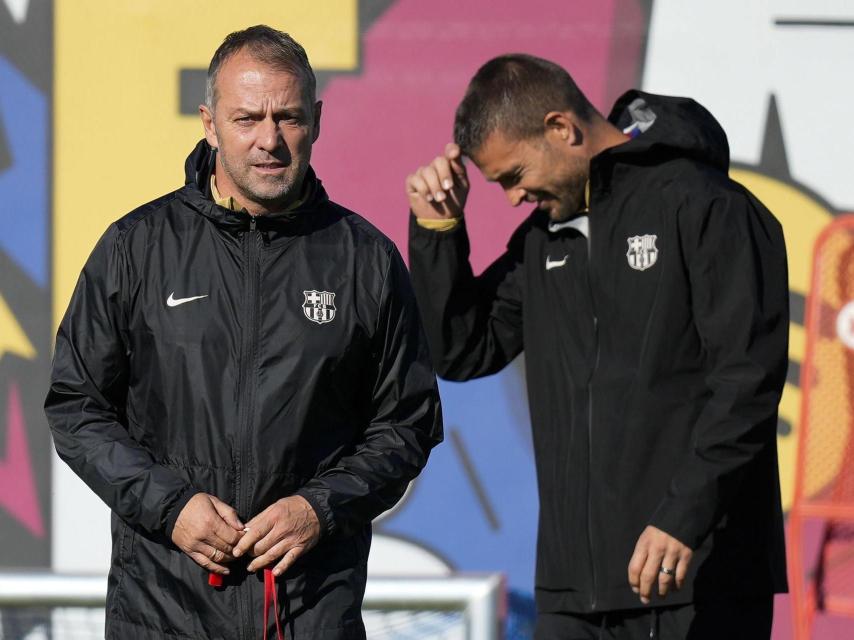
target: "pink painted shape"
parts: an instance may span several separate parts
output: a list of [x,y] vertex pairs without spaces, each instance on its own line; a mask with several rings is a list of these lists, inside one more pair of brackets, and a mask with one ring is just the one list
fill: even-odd
[[[854,638],[854,619],[845,616],[829,615],[821,612],[817,612],[811,631],[811,639],[816,640],[837,640]],[[774,623],[772,633],[772,640],[790,640],[794,639],[793,624],[792,597],[786,593],[775,597]],[[817,567],[824,524],[822,520],[810,520],[805,523],[804,531],[803,552],[807,568],[806,573],[812,574]]]
[[[608,111],[610,104],[605,105],[615,0],[582,0],[560,3],[549,0],[501,3],[484,0],[442,0],[426,3],[415,0],[399,0],[363,35],[361,74],[333,78],[323,92],[324,107],[321,136],[315,148],[313,163],[333,199],[365,216],[393,239],[405,255],[407,242],[408,206],[403,186],[406,175],[438,154],[451,139],[454,111],[473,73],[490,58],[503,53],[521,51],[552,59],[566,67],[598,108]],[[473,167],[467,220],[472,241],[472,265],[479,272],[501,252],[512,232],[531,211],[530,204],[513,211],[498,186],[487,184]]]
[[44,538],[45,534],[44,526],[38,499],[26,434],[26,429],[18,387],[13,383],[9,388],[7,413],[6,458],[0,462],[0,505],[37,537]]

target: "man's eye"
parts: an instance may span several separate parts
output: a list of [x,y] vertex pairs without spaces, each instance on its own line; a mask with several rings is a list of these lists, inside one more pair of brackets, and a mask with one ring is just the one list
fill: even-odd
[[499,179],[499,183],[504,189],[509,188],[515,185],[519,182],[521,176],[519,172],[503,177]]

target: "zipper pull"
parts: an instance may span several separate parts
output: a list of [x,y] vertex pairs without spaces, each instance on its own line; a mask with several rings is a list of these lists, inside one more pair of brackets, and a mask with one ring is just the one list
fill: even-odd
[[250,219],[250,223],[249,227],[250,233],[256,231],[256,217],[251,215]]

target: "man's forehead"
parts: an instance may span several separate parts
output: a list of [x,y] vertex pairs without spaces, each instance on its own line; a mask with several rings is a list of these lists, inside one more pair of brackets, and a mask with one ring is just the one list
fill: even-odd
[[244,50],[235,54],[224,62],[216,79],[216,88],[220,99],[236,99],[242,101],[259,101],[271,96],[289,103],[301,103],[303,99],[303,79],[298,72],[272,65],[256,58]]

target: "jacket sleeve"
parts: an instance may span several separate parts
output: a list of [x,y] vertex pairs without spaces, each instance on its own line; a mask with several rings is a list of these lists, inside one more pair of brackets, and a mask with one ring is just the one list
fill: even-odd
[[678,465],[666,494],[650,523],[696,549],[722,518],[752,463],[760,458],[776,461],[776,454],[769,456],[769,449],[776,449],[777,409],[785,380],[788,358],[788,288],[785,246],[781,228],[775,218],[748,193],[738,191],[715,198],[703,215],[687,224],[683,236],[683,249],[689,272],[694,319],[706,359],[708,397],[693,427],[693,454]]
[[196,491],[171,470],[156,463],[150,452],[131,437],[126,427],[125,406],[129,374],[129,354],[126,336],[126,306],[123,300],[129,288],[128,266],[123,249],[121,237],[114,226],[109,228],[94,249],[79,278],[68,308],[57,333],[50,388],[45,403],[46,416],[52,432],[57,453],[72,469],[117,515],[130,525],[170,538],[178,514]]
[[310,503],[320,520],[323,535],[348,535],[357,531],[399,500],[409,484],[426,464],[430,450],[443,440],[440,399],[406,266],[395,249],[392,253],[381,294],[378,320],[374,336],[375,372],[370,408],[371,418],[352,454],[344,457],[334,466],[312,479],[297,492]]
[[438,231],[422,228],[411,214],[410,219],[409,251],[412,276],[433,360],[439,375],[450,380],[462,381],[495,373],[511,362],[523,350],[521,281],[525,224],[512,237],[505,252],[478,277],[474,277],[469,261],[470,247],[464,219],[451,230]]

